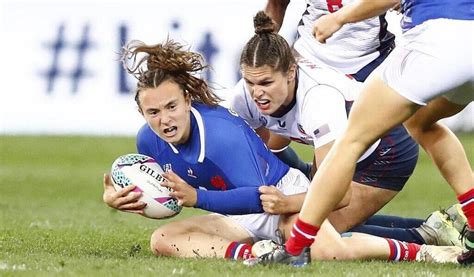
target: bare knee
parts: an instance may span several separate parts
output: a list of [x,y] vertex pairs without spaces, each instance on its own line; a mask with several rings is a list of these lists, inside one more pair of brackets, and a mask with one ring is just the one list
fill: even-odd
[[171,244],[170,243],[172,237],[173,232],[170,232],[169,228],[167,226],[163,226],[154,231],[152,235],[151,234],[150,245],[151,249],[154,254],[158,256],[173,256],[175,252],[175,250]]

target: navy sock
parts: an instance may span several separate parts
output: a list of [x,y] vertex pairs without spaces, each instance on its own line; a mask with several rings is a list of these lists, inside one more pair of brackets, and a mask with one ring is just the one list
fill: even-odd
[[380,237],[389,238],[411,243],[424,244],[425,242],[419,233],[415,229],[401,228],[384,227],[372,225],[360,225],[348,230],[351,232],[356,232],[374,235]]
[[365,223],[365,225],[372,225],[384,227],[397,228],[415,228],[420,226],[424,221],[425,220],[413,218],[405,218],[397,216],[383,215],[374,215],[368,219]]

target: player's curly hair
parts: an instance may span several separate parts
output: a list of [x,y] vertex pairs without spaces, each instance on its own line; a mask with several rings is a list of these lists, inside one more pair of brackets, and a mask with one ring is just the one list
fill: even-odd
[[245,65],[253,67],[259,67],[267,65],[271,66],[275,71],[279,71],[286,73],[289,69],[291,65],[295,63],[295,58],[286,40],[275,32],[275,24],[269,16],[263,11],[259,11],[254,18],[255,35],[247,42],[241,54],[240,61],[240,66]]
[[[199,73],[208,67],[204,62],[202,55],[195,52],[183,50],[183,46],[176,42],[169,40],[162,44],[149,45],[137,40],[133,40],[123,47],[121,55],[121,60],[126,71],[138,80],[135,98],[136,103],[140,106],[139,98],[139,94],[141,90],[149,88],[156,88],[163,82],[167,80],[172,80],[182,88],[184,93],[189,95],[192,101],[214,106],[218,104],[221,100],[211,89],[203,79],[193,76],[193,74]],[[138,58],[139,54],[145,54],[145,56]],[[131,66],[127,63],[131,59]]]

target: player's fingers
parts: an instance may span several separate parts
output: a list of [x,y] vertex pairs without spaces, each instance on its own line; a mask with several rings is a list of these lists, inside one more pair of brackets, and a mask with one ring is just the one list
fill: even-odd
[[121,190],[117,191],[118,197],[124,197],[128,195],[132,192],[136,192],[139,193],[141,192],[135,189],[138,188],[134,185],[132,184],[128,186],[126,186]]
[[168,172],[163,173],[163,177],[169,181],[172,182],[181,182],[183,181],[177,174],[172,171],[168,171]]
[[176,189],[176,185],[175,183],[168,180],[169,181],[166,181],[160,184],[164,187],[174,190]]
[[141,210],[146,207],[146,203],[145,203],[141,201],[136,201],[138,202],[127,203],[120,206],[119,205],[119,209],[124,211],[129,210]]
[[132,203],[136,203],[141,196],[141,193],[139,192],[131,192],[126,195],[119,197],[116,199],[116,203],[119,207],[125,204]]
[[270,192],[271,190],[270,186],[266,186],[264,185],[259,187],[259,192],[262,194],[266,194]]

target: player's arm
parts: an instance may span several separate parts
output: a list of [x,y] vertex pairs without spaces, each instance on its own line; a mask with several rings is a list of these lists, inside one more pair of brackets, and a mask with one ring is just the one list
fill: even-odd
[[313,34],[319,42],[323,43],[345,24],[358,22],[367,19],[380,15],[399,4],[400,0],[359,0],[344,6],[336,12],[320,17],[315,23],[313,27]]
[[225,214],[239,214],[260,213],[264,211],[258,200],[259,195],[257,187],[241,187],[225,191],[215,190],[202,190],[194,188],[181,178],[175,173],[170,171],[163,174],[163,175],[167,180],[167,182],[161,184],[173,190],[170,195],[178,200],[178,205],[182,206],[199,208],[207,211]]
[[275,29],[276,32],[278,32],[282,26],[287,7],[290,1],[291,0],[268,0],[264,12],[269,15],[275,23],[276,24]]

